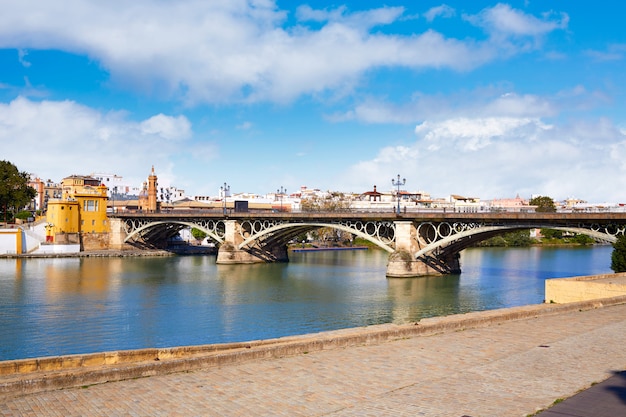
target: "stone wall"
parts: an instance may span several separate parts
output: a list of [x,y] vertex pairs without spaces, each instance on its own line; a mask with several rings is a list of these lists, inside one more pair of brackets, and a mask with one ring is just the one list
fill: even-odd
[[549,279],[545,281],[545,303],[567,303],[605,298],[626,295],[626,273],[612,273],[610,274],[604,274],[569,278]]
[[109,249],[109,233],[86,233],[82,235],[82,251],[92,251],[105,250]]
[[372,344],[422,335],[430,335],[492,325],[508,321],[569,312],[601,308],[626,303],[626,297],[615,298],[559,305],[541,304],[439,317],[426,318],[414,323],[400,325],[386,324],[265,340],[211,345],[164,348],[153,348],[125,351],[120,351],[0,361],[0,404],[4,396],[22,395],[35,392],[165,374],[240,363],[251,360],[303,354],[325,350]]

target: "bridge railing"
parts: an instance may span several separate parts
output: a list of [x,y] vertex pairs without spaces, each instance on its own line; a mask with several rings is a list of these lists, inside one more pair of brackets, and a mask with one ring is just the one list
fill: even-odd
[[562,212],[548,213],[526,212],[466,212],[434,211],[404,212],[399,214],[392,212],[346,211],[322,212],[286,212],[252,211],[242,212],[228,211],[225,215],[222,210],[177,210],[154,212],[131,211],[129,210],[108,215],[112,218],[128,219],[133,218],[154,218],[167,219],[182,218],[231,219],[235,220],[256,219],[279,219],[295,221],[330,221],[334,220],[395,221],[450,222],[460,222],[464,223],[475,222],[498,222],[522,224],[528,224],[530,229],[539,224],[544,225],[559,225],[577,223],[591,223],[606,224],[611,223],[626,224],[626,212]]

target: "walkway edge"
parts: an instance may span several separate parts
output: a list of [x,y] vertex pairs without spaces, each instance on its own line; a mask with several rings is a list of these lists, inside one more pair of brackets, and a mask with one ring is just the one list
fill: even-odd
[[542,304],[422,319],[417,323],[401,325],[387,324],[242,343],[219,344],[156,349],[145,349],[17,360],[0,362],[0,398],[44,391],[110,382],[241,363],[247,361],[305,354],[323,350],[381,343],[394,340],[419,336],[430,336],[441,333],[488,326],[512,320],[520,320],[575,311],[583,311],[626,304],[626,296],[563,304]]

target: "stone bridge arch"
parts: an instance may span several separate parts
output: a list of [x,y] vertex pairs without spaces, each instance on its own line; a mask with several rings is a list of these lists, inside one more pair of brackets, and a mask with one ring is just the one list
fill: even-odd
[[371,242],[390,253],[387,271],[388,277],[410,277],[424,275],[443,274],[460,271],[459,254],[465,248],[487,238],[515,230],[539,228],[546,228],[585,234],[606,242],[613,242],[621,234],[625,234],[626,222],[626,212],[586,213],[534,213],[512,212],[449,213],[443,212],[395,213],[344,212],[322,213],[234,213],[189,211],[185,212],[147,213],[136,212],[116,213],[110,217],[111,223],[110,246],[123,248],[126,242],[156,241],[179,232],[183,227],[193,227],[202,230],[219,244],[218,263],[245,263],[287,261],[286,243],[301,233],[321,227],[328,227],[348,232]]
[[458,252],[486,239],[511,232],[521,230],[525,230],[537,228],[542,228],[558,230],[580,234],[585,234],[597,240],[613,243],[617,240],[616,235],[612,235],[605,232],[578,227],[539,226],[535,227],[507,225],[499,226],[485,226],[473,229],[469,229],[455,234],[450,235],[429,243],[413,255],[418,258],[441,248],[447,248],[452,247]]
[[142,244],[150,246],[157,246],[164,243],[170,238],[176,235],[183,229],[187,227],[191,228],[195,228],[204,232],[212,239],[221,244],[224,242],[225,234],[225,225],[223,221],[219,221],[202,219],[197,220],[169,219],[126,219],[123,224],[126,234],[123,243],[141,242]]
[[[609,243],[613,243],[617,240],[617,236],[626,232],[625,226],[591,224],[574,226],[556,226],[552,224],[489,224],[467,223],[463,224],[455,223],[451,224],[441,223],[426,222],[418,224],[416,233],[417,249],[412,254],[413,259],[426,266],[426,270],[443,274],[460,272],[459,256],[461,251],[482,241],[498,235],[521,230],[538,229],[545,228],[587,235],[597,240]],[[427,231],[421,230],[425,227],[431,229]]]
[[[242,236],[244,240],[238,245],[238,249],[243,249],[259,241],[270,240],[279,244],[286,244],[294,237],[312,230],[326,227],[331,228],[349,233],[366,240],[376,245],[382,249],[390,253],[394,253],[395,229],[393,223],[389,222],[380,223],[376,224],[371,222],[352,222],[348,223],[324,222],[298,222],[270,223],[265,227],[259,229],[250,223],[242,222]],[[249,223],[251,227],[245,227]]]

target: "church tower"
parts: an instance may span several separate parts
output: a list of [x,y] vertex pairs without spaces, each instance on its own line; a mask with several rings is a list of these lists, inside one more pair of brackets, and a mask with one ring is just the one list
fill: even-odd
[[154,166],[152,166],[152,170],[150,175],[148,178],[148,190],[147,212],[157,212],[157,177],[154,171]]

